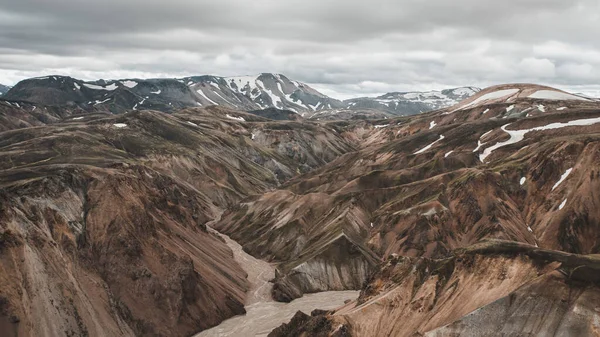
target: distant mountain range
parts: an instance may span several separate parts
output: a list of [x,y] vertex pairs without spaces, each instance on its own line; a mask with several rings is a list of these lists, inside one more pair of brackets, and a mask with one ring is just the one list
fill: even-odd
[[425,92],[395,92],[376,97],[364,97],[342,101],[325,95],[307,85],[280,74],[263,73],[255,76],[224,77],[210,76],[196,76],[177,79],[141,79],[101,80],[90,82],[62,76],[50,76],[33,78],[21,81],[12,88],[2,97],[7,100],[18,101],[49,106],[67,106],[76,107],[86,110],[108,110],[114,113],[121,113],[131,110],[145,110],[149,109],[170,112],[181,108],[216,105],[243,111],[253,111],[271,108],[293,111],[307,118],[330,119],[342,117],[346,119],[358,116],[376,118],[400,115],[411,115],[450,106],[477,93],[480,89],[471,87]]

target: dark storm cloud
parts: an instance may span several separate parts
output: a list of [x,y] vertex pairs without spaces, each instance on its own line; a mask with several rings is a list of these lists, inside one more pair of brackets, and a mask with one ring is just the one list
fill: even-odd
[[224,75],[265,72],[282,72],[296,79],[314,84],[328,93],[348,96],[395,90],[428,89],[456,85],[486,85],[502,82],[536,82],[561,86],[568,89],[593,91],[600,78],[600,44],[595,36],[600,29],[600,2],[596,0],[562,1],[555,0],[485,1],[478,0],[330,1],[305,0],[203,1],[180,0],[162,1],[134,0],[83,1],[79,0],[0,0],[0,82],[13,82],[26,77],[50,73],[60,73],[86,78],[177,76],[206,73]]

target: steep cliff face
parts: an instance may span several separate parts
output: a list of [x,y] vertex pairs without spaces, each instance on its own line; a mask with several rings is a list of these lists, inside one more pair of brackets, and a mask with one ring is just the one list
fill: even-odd
[[[600,314],[596,308],[599,291],[597,284],[600,265],[596,256],[585,256],[540,249],[533,246],[506,241],[488,241],[471,247],[455,251],[450,257],[443,259],[413,258],[395,256],[391,257],[379,267],[377,272],[370,277],[357,300],[333,312],[326,313],[319,324],[325,331],[318,331],[323,335],[334,334],[343,331],[346,336],[471,336],[531,335],[538,336],[557,335],[574,336],[579,335],[592,336],[598,334],[598,321]],[[309,328],[316,323],[314,319],[292,320],[287,326],[287,334],[294,335]]]
[[483,336],[505,335],[516,334],[540,336],[598,336],[600,332],[599,316],[597,304],[600,300],[600,289],[596,286],[591,286],[584,284],[574,284],[570,282],[561,273],[554,273],[544,276],[508,295],[471,313],[448,325],[425,333],[424,336],[456,336],[473,334]]
[[126,168],[113,166],[104,169],[86,170],[69,168],[46,171],[47,177],[22,180],[3,189],[1,217],[5,244],[1,252],[2,268],[2,296],[7,300],[7,317],[19,319],[14,335],[140,335],[144,334],[169,335],[185,335],[211,326],[232,315],[243,313],[243,301],[246,288],[245,274],[233,260],[230,252],[222,241],[206,232],[203,224],[212,212],[192,189],[148,168],[132,166]]

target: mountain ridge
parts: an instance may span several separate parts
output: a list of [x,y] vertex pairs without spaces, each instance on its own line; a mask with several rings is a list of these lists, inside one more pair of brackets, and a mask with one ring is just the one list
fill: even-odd
[[134,110],[150,109],[168,112],[187,107],[217,105],[244,111],[253,111],[271,108],[293,111],[307,118],[330,119],[348,119],[360,116],[367,118],[378,118],[399,115],[409,115],[441,108],[451,105],[478,92],[479,88],[463,87],[439,91],[419,92],[390,93],[377,97],[366,97],[350,99],[342,101],[325,95],[304,83],[290,79],[282,74],[263,73],[258,75],[225,77],[206,75],[179,78],[127,79],[85,81],[66,76],[52,75],[27,79],[18,83],[4,95],[3,99],[46,105],[74,106],[86,110],[95,110],[100,109],[116,113]]

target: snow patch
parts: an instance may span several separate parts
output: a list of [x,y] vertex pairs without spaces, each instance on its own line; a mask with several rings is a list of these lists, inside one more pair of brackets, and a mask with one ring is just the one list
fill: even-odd
[[385,124],[387,125],[376,125],[373,127],[377,129],[380,128],[384,128],[389,126],[389,124]]
[[282,107],[283,107],[283,104],[280,97],[274,94],[271,90],[267,89],[263,82],[259,80],[256,80],[257,84],[262,84],[263,90],[270,98],[272,103],[275,108],[278,108],[278,105]]
[[478,151],[482,146],[486,144],[486,142],[482,142],[481,140],[491,133],[494,130],[489,130],[489,131],[480,136],[479,141],[478,139],[478,143],[477,147],[471,152],[478,152]]
[[561,210],[563,209],[567,202],[567,199],[564,199],[562,203],[560,204],[558,209]]
[[230,103],[232,102],[230,102],[217,92],[212,92],[215,94],[225,101],[225,102]]
[[499,90],[485,94],[466,105],[456,110],[462,109],[460,110],[465,109],[476,105],[485,101],[503,98],[517,93],[521,90],[519,89],[506,89],[502,90]]
[[541,105],[537,105],[538,110],[542,112],[546,112],[545,106],[540,104]]
[[160,90],[153,92],[149,92],[152,94],[158,94],[156,95],[161,94],[162,91]]
[[114,83],[109,85],[105,87],[97,85],[85,83],[83,83],[84,86],[91,89],[98,90],[103,90],[112,91],[118,88],[118,86]]
[[455,150],[452,150],[448,152],[443,156],[446,158],[450,156],[454,151]]
[[110,100],[112,98],[108,98],[108,99],[102,101],[98,100],[95,101],[94,105],[96,105],[104,103]]
[[524,183],[526,182],[526,177],[522,177],[520,180],[520,184],[521,186],[525,184]]
[[550,90],[539,90],[527,97],[532,98],[538,99],[555,100],[577,100],[588,101],[590,100],[579,96],[558,91]]
[[568,109],[567,107],[561,107],[557,108],[558,111],[562,111]]
[[538,131],[555,129],[572,126],[586,126],[595,124],[600,122],[600,118],[591,118],[589,119],[583,119],[575,120],[563,123],[559,122],[549,124],[544,126],[536,127],[530,129],[518,130],[509,130],[505,129],[511,124],[507,124],[501,127],[502,130],[510,135],[510,139],[506,141],[497,143],[493,146],[485,149],[483,153],[480,156],[480,161],[482,162],[495,150],[502,147],[517,143],[523,140],[526,134],[532,131]]
[[194,126],[198,127],[198,125],[190,121],[187,121],[188,124]]
[[79,120],[84,119],[83,115],[82,117],[77,117],[71,119],[73,120]]
[[127,124],[123,123],[117,123],[112,125],[118,128],[123,128],[127,127]]
[[420,154],[428,150],[432,147],[437,143],[444,139],[445,137],[442,135],[440,135],[440,138],[432,143],[414,153],[415,154]]
[[206,94],[200,89],[196,91],[198,92],[196,93],[198,93],[207,100],[214,105],[219,105],[219,104],[215,102],[206,96]]
[[129,80],[125,80],[127,81],[121,81],[121,84],[130,89],[135,87],[139,84],[137,82]]
[[558,182],[552,187],[552,191],[558,187],[570,174],[572,172],[572,168],[569,168],[562,174]]
[[431,121],[430,124],[430,125],[429,129],[433,129],[437,124],[435,121]]
[[230,119],[244,122],[246,120],[242,117],[235,117],[228,114],[226,114],[226,117]]
[[512,105],[506,108],[507,113],[508,112],[512,111],[515,107],[515,105]]

